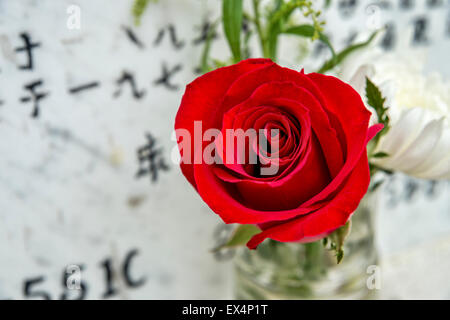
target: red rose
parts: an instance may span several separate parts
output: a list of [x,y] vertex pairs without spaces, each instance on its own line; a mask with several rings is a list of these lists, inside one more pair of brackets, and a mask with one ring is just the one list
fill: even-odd
[[[267,59],[248,59],[237,64],[210,72],[198,78],[188,85],[176,117],[175,126],[180,151],[182,172],[204,200],[226,223],[257,224],[263,231],[256,235],[246,245],[253,249],[266,238],[284,242],[310,242],[325,236],[346,223],[367,190],[370,178],[366,147],[367,142],[381,129],[381,124],[368,128],[370,115],[357,92],[350,86],[334,77],[314,73],[308,74],[281,67]],[[265,154],[257,147],[258,162],[254,164],[244,163],[212,163],[208,161],[199,161],[211,141],[193,141],[211,128],[220,130],[224,138],[226,129],[278,129],[277,137],[267,136],[270,145],[275,140],[279,143],[277,173],[272,175],[261,175],[261,169],[271,161],[265,158],[274,150],[266,150]],[[224,150],[220,157],[224,160],[229,153],[239,158],[240,151],[226,142],[216,139],[215,144]],[[250,148],[255,147],[249,142],[245,145]],[[191,150],[186,149],[186,145],[192,145]]]

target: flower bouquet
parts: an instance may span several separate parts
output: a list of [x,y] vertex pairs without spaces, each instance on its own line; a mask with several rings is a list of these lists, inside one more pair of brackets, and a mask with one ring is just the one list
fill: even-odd
[[[438,79],[426,79],[419,73],[411,76],[411,68],[403,67],[403,76],[387,65],[388,59],[376,57],[374,46],[383,30],[375,30],[362,41],[337,51],[327,37],[320,11],[312,1],[300,0],[247,1],[237,0],[223,0],[221,20],[214,23],[208,33],[201,59],[201,75],[187,86],[175,120],[175,129],[180,155],[181,171],[206,204],[227,224],[236,224],[228,239],[214,250],[239,249],[235,258],[236,276],[236,297],[241,298],[273,299],[302,298],[368,298],[377,286],[377,255],[374,246],[373,214],[376,203],[376,191],[383,179],[370,183],[373,176],[400,171],[425,179],[450,179],[449,86]],[[320,42],[328,48],[331,57],[315,70],[285,68],[277,64],[280,40],[285,34]],[[212,58],[210,52],[215,29],[222,27],[230,49],[230,59],[222,61]],[[251,39],[258,39],[260,54],[253,58],[249,57]],[[396,67],[401,68],[398,58],[393,60]],[[393,81],[395,85],[395,91],[387,89]]]

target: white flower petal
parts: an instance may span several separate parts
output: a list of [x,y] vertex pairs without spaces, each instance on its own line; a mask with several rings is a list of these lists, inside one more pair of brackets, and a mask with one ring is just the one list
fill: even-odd
[[[433,175],[440,174],[436,169],[439,163],[443,160],[450,158],[450,127],[446,126],[445,119],[441,119],[443,128],[443,130],[439,139],[432,151],[428,155],[426,159],[420,164],[414,168],[415,175],[422,177],[426,177],[428,172],[433,173]],[[444,172],[440,172],[441,175],[444,175],[446,170],[442,171]]]
[[440,179],[450,179],[450,156],[445,157],[447,158],[442,159],[432,167],[429,170],[415,174],[416,177],[420,178],[437,180]]
[[351,78],[348,83],[362,96],[360,97],[365,97],[366,76],[367,77],[371,78],[375,71],[373,66],[368,64],[367,64],[360,66],[355,73]]
[[434,120],[428,123],[418,136],[399,156],[399,157],[390,163],[391,166],[397,168],[402,171],[410,174],[416,172],[413,170],[428,159],[441,137],[443,129],[443,119],[440,120]]
[[413,108],[403,112],[398,122],[390,125],[391,127],[387,134],[382,137],[377,147],[377,152],[381,151],[391,155],[388,157],[374,160],[375,163],[385,166],[392,163],[401,156],[401,155],[418,136],[426,124],[424,112],[421,108]]
[[[424,75],[423,68],[427,59],[427,51],[418,49],[412,50],[405,47],[398,51],[387,54],[372,49],[368,50],[361,50],[345,59],[340,69],[343,80],[349,82],[365,101],[365,77],[370,72],[369,78],[380,88],[389,108],[387,112],[390,119],[390,129],[386,134],[380,137],[375,152],[385,152],[390,156],[381,158],[372,158],[371,162],[383,168],[395,171],[399,170],[416,177],[431,179],[450,179],[450,81],[444,81],[439,73]],[[367,107],[372,113],[371,122],[378,120],[371,107]]]

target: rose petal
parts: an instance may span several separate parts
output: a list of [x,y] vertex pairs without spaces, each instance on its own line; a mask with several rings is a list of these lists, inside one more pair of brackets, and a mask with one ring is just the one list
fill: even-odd
[[[228,67],[221,68],[208,73],[196,79],[187,86],[175,119],[175,129],[186,129],[192,134],[194,131],[194,121],[203,121],[203,130],[210,128],[210,123],[211,119],[216,113],[218,107],[228,89],[237,78],[248,72],[273,64],[272,60],[266,59],[249,59]],[[193,159],[196,149],[191,154],[191,159],[190,164],[181,163],[180,166],[183,173],[189,182],[196,188],[193,171]],[[193,149],[195,144],[191,142]]]
[[267,238],[283,242],[309,242],[326,235],[345,224],[356,209],[360,201],[366,192],[368,187],[370,178],[369,169],[367,163],[367,156],[364,152],[361,158],[341,190],[336,194],[335,198],[323,207],[312,213],[298,217],[271,227],[252,237],[247,244],[248,248],[254,249]]
[[[322,148],[327,150],[325,155],[328,166],[334,177],[343,165],[344,158],[341,141],[337,138],[339,134],[336,129],[340,130],[338,122],[323,110],[325,102],[322,96],[322,90],[319,90],[315,84],[304,74],[274,64],[248,73],[238,78],[228,90],[222,104],[222,110],[227,110],[247,99],[260,86],[274,82],[291,82],[303,90],[309,91],[311,97],[319,102],[318,106],[308,109],[316,114],[313,116],[321,119],[317,121],[315,119],[311,122],[322,126],[323,130],[317,130],[316,133]],[[272,95],[272,97],[279,95],[276,90],[272,91],[266,90],[267,95]],[[353,92],[355,91],[350,87]],[[338,81],[336,78],[332,78]]]

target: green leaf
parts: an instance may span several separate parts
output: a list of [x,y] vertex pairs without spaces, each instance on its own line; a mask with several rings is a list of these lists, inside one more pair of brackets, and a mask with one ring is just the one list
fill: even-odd
[[[380,137],[384,134],[389,130],[389,125],[390,121],[389,117],[387,113],[388,108],[385,106],[386,98],[384,98],[379,88],[366,76],[366,91],[367,103],[374,109],[376,113],[378,118],[378,122],[383,124],[384,127],[371,142],[372,147],[370,148],[369,157],[381,158],[389,155],[384,152],[379,152],[372,154],[374,149],[375,151]],[[378,170],[373,169],[372,172],[373,173]]]
[[381,180],[370,184],[369,192],[373,192],[377,190],[384,182],[384,180]]
[[384,152],[378,152],[373,155],[372,156],[372,157],[377,158],[381,158],[388,157],[389,155],[388,153]]
[[343,248],[344,242],[351,230],[351,220],[349,220],[345,225],[339,228],[332,233],[328,236],[331,242],[330,244],[330,248],[335,251],[336,255],[337,263],[339,264],[342,260],[344,256],[344,252]]
[[[366,76],[366,91],[367,103],[375,110],[378,117],[379,122],[385,125],[382,132],[384,132],[388,129],[389,121],[389,117],[387,113],[388,108],[385,106],[386,98],[384,98],[379,88]],[[380,134],[377,135],[380,136]]]
[[[296,35],[304,37],[313,38],[315,34],[315,30],[316,31],[314,26],[309,24],[302,24],[304,25],[299,25],[291,27],[283,31],[285,32],[282,33]],[[333,57],[336,57],[336,54],[332,45],[328,37],[324,34],[320,32],[319,33],[319,38],[323,43],[327,45],[331,52]]]
[[225,245],[227,247],[233,247],[237,246],[244,245],[256,234],[261,232],[261,231],[257,226],[253,225],[239,225],[233,233],[232,237],[231,237]]
[[223,0],[222,13],[224,31],[232,53],[235,62],[239,62],[241,59],[240,36],[241,35],[243,12],[243,0]]
[[314,26],[307,24],[302,24],[304,25],[299,25],[288,28],[289,29],[284,30],[284,33],[291,34],[293,34],[305,37],[312,37],[314,33]]
[[337,264],[339,264],[342,260],[344,256],[344,251],[341,249],[337,251],[336,254]]
[[380,110],[384,109],[385,98],[383,98],[382,94],[378,87],[367,77],[366,78],[366,96],[368,100],[368,104],[374,108],[376,110]]
[[140,25],[141,17],[142,16],[150,1],[155,2],[159,1],[157,0],[135,0],[132,9],[132,13],[134,17],[135,26],[136,25]]
[[257,226],[253,225],[239,225],[234,231],[231,236],[229,240],[224,244],[219,246],[219,247],[214,248],[213,251],[217,251],[221,249],[226,248],[241,246],[245,245],[252,237],[258,233],[262,232],[261,231]]
[[363,48],[369,45],[374,39],[378,32],[379,31],[375,31],[369,38],[369,39],[363,42],[351,45],[348,47],[344,49],[336,55],[336,57],[329,59],[331,60],[326,61],[318,71],[318,73],[324,73],[329,70],[333,68],[340,63],[350,54],[355,51]]

